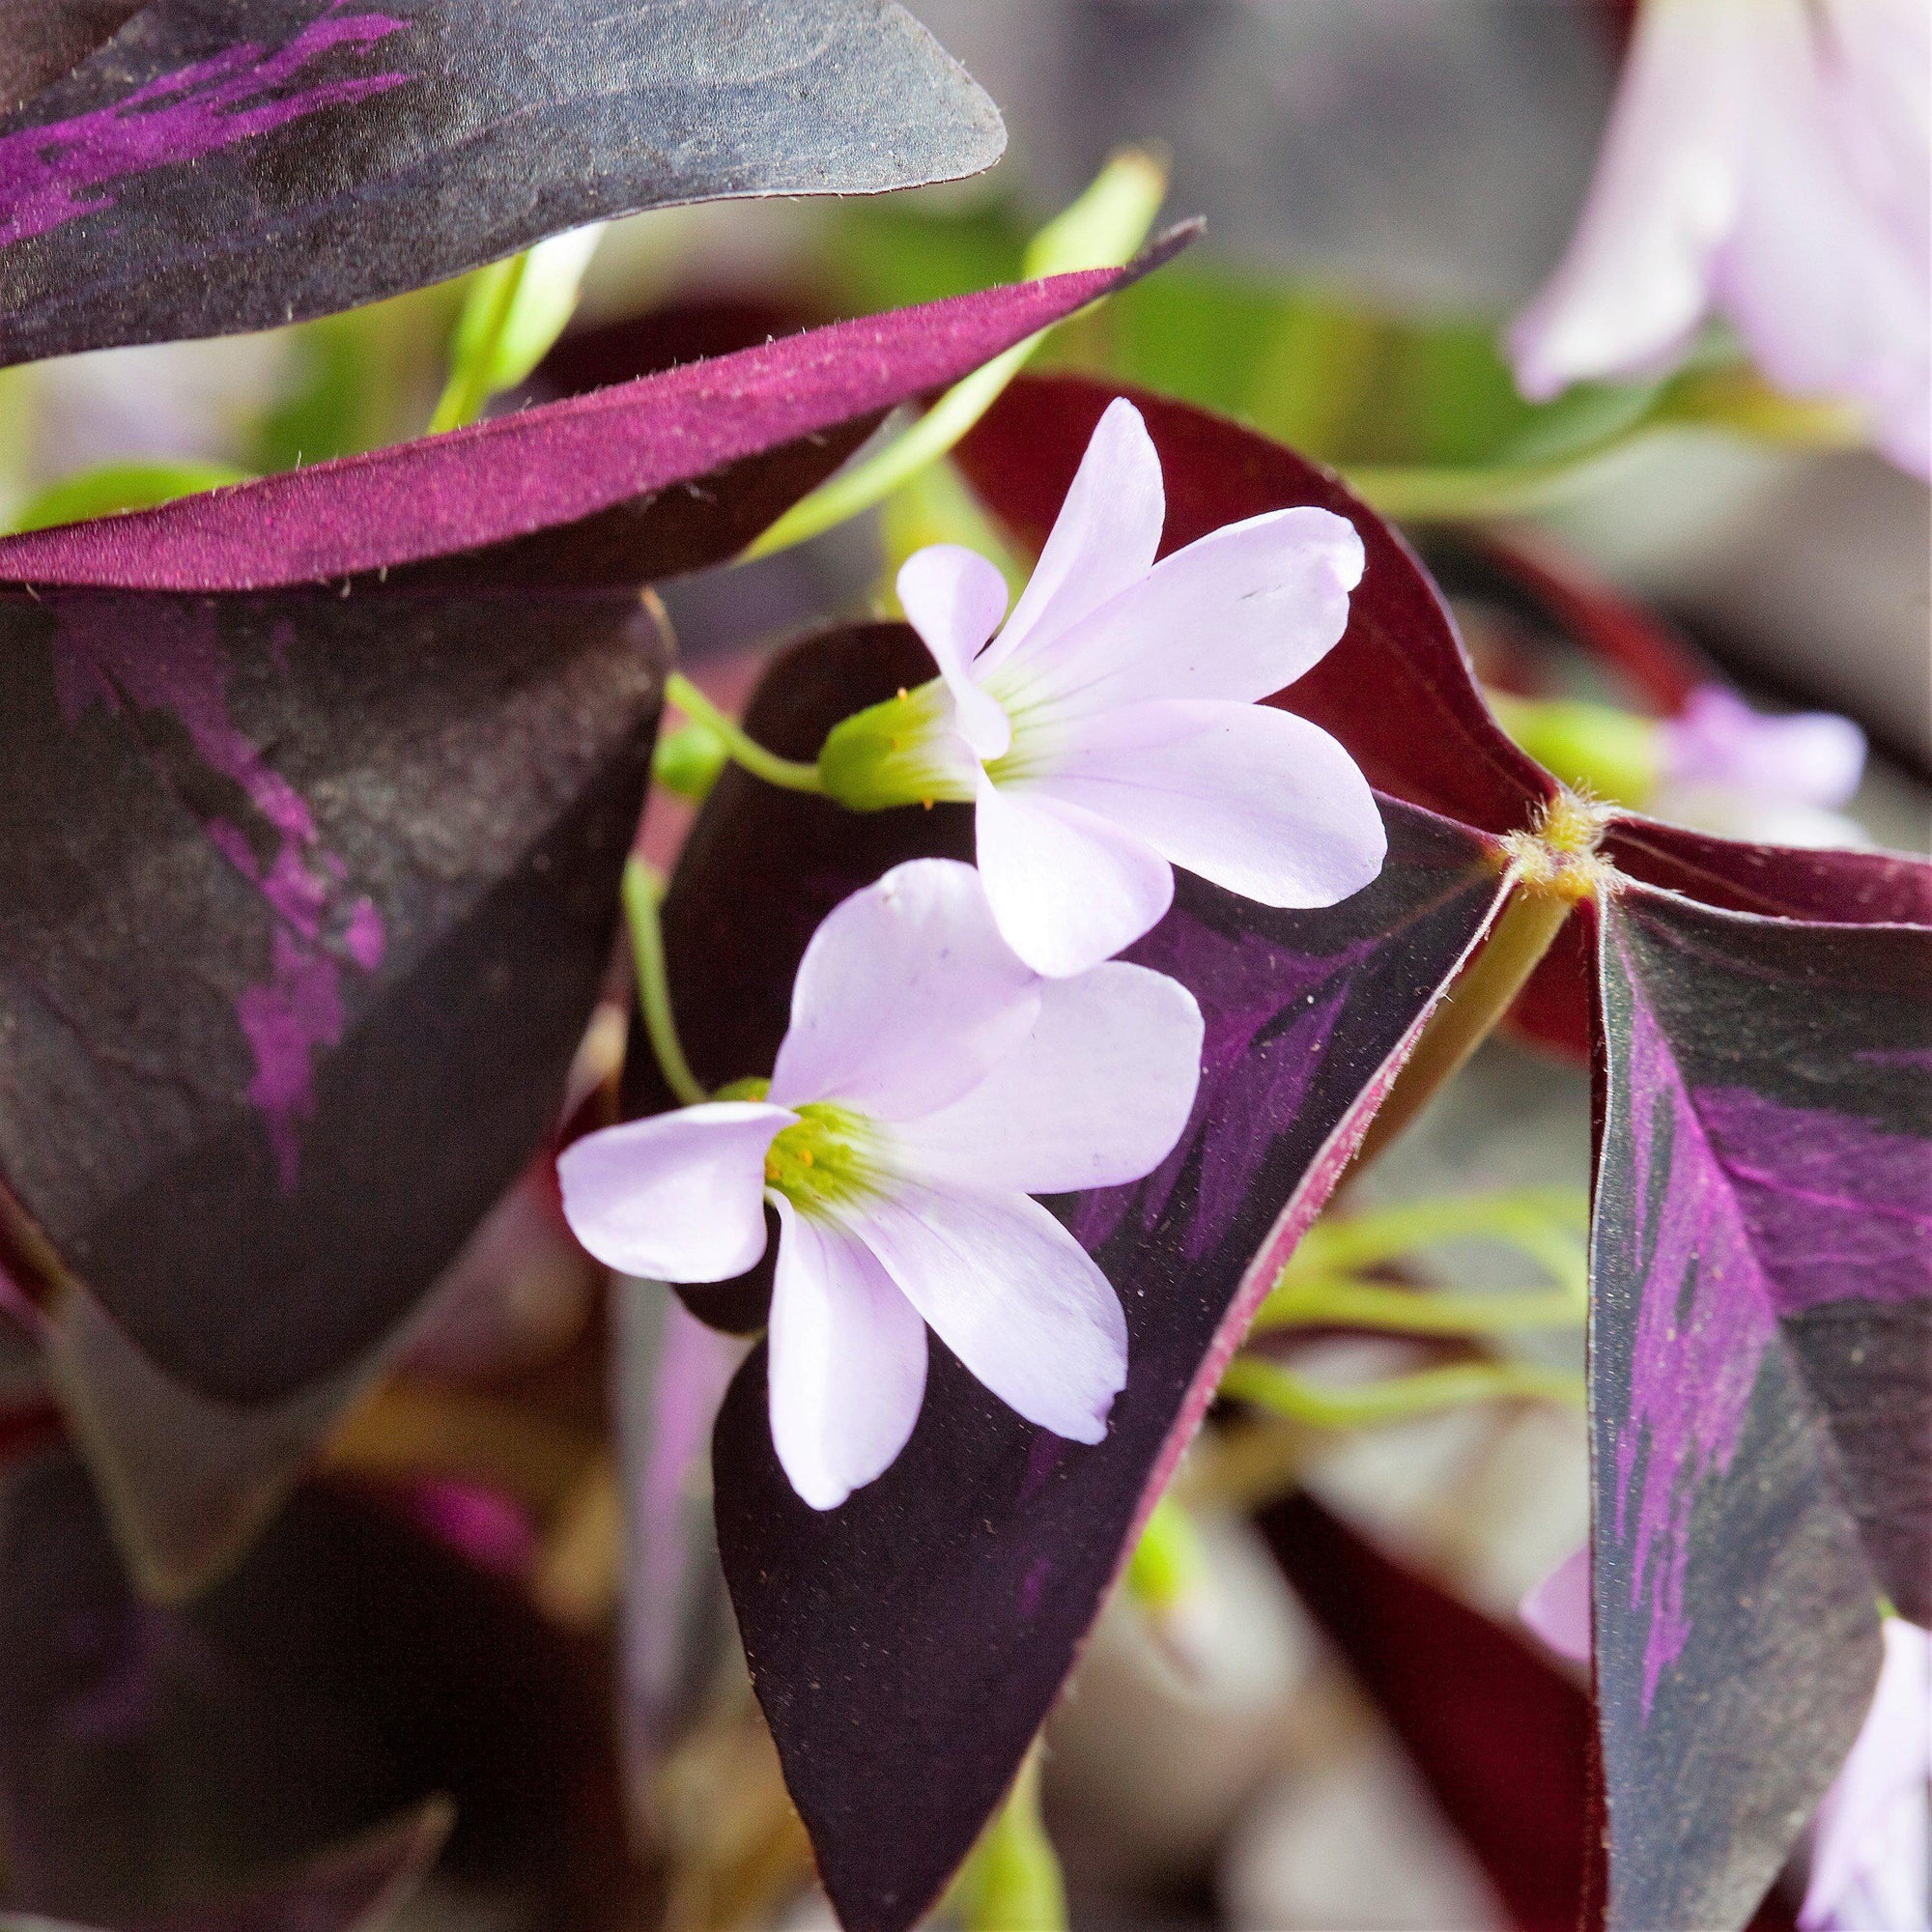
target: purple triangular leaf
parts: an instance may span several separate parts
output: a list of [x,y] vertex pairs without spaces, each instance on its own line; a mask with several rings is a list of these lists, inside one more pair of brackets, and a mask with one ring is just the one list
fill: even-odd
[[412,1305],[545,1138],[610,955],[618,874],[639,816],[662,679],[663,641],[634,594],[558,589],[517,594],[297,593],[219,600],[73,593],[0,596],[0,1177],[58,1257],[170,1376],[203,1394],[242,1403],[273,1402],[355,1360]]
[[160,1609],[137,1598],[123,1576],[85,1472],[69,1455],[52,1453],[12,1466],[0,1482],[0,1811],[8,1830],[0,1908],[130,1932],[278,1932],[351,1925],[427,1860],[455,1809],[442,1867],[472,1895],[543,1900],[554,1923],[593,1929],[622,1921],[628,1881],[620,1801],[598,1657],[548,1622],[520,1595],[373,1498],[320,1487],[301,1492],[237,1573],[187,1609]]
[[1161,459],[1168,500],[1162,552],[1171,552],[1229,523],[1291,503],[1320,504],[1353,521],[1368,550],[1368,571],[1351,602],[1349,633],[1324,660],[1276,700],[1336,733],[1378,789],[1496,834],[1517,830],[1554,793],[1550,778],[1499,728],[1487,708],[1441,596],[1400,535],[1366,509],[1332,474],[1268,439],[1186,404],[1076,378],[1021,378],[961,446],[960,463],[985,503],[1035,552],[1043,542],[1098,417],[1115,394],[1128,394],[1142,412]]
[[1709,910],[1669,893],[1629,884],[1602,911],[1600,989],[1607,1062],[1593,1237],[1592,1371],[1596,1664],[1609,1832],[1607,1918],[1612,1928],[1743,1924],[1858,1733],[1878,1669],[1878,1593],[1923,1617],[1932,1541],[1932,932],[1894,925],[1827,925]]
[[[611,9],[552,0],[154,0],[107,46],[0,123],[0,364],[127,343],[236,333],[341,310],[446,278],[567,228],[641,210],[730,196],[886,190],[980,172],[999,157],[1006,136],[995,105],[902,7],[885,0],[657,0]],[[23,78],[86,49],[71,35],[23,67]]]
[[[1193,1122],[1175,1153],[1147,1182],[1064,1201],[1062,1214],[1123,1293],[1130,1334],[1130,1378],[1101,1447],[1081,1449],[1031,1428],[986,1394],[935,1344],[925,1407],[911,1443],[889,1474],[827,1515],[792,1494],[771,1450],[760,1349],[727,1396],[715,1445],[720,1545],[757,1688],[833,1899],[852,1928],[905,1928],[929,1906],[1009,1784],[1143,1519],[1191,1435],[1256,1303],[1334,1180],[1420,1022],[1493,912],[1501,887],[1496,848],[1484,837],[1389,800],[1390,860],[1378,882],[1339,907],[1319,913],[1271,912],[1182,875],[1174,913],[1128,955],[1185,980],[1207,1014],[1206,1072]],[[807,939],[832,906],[900,858],[959,850],[971,820],[947,808],[854,817],[824,802],[724,777],[708,802],[666,905],[667,950],[688,1047],[702,1078],[768,1071],[784,1026],[789,981]],[[805,644],[776,667],[749,715],[785,752],[814,745],[838,719],[924,673],[910,632],[880,626]]]
[[[244,590],[332,581],[503,544],[503,554],[461,565],[462,582],[540,580],[560,568],[574,581],[639,582],[726,556],[757,530],[735,499],[750,491],[772,517],[838,462],[850,442],[792,458],[775,489],[753,459],[872,420],[892,406],[953,379],[1162,261],[1192,235],[1184,229],[1128,269],[1093,270],[1007,287],[830,327],[412,442],[273,476],[145,511],[0,539],[0,582],[192,591]],[[721,494],[716,472],[738,465],[721,510],[703,500]]]

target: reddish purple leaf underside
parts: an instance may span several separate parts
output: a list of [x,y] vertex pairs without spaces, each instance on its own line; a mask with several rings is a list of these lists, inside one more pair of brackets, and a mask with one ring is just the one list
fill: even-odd
[[1193,234],[1180,229],[1126,270],[1100,270],[996,289],[818,329],[434,437],[121,516],[0,539],[0,582],[189,591],[257,590],[385,572],[497,545],[496,551],[431,573],[465,588],[554,581],[632,585],[725,558],[835,466],[883,411],[923,390],[952,382],[1014,343],[1156,266]]

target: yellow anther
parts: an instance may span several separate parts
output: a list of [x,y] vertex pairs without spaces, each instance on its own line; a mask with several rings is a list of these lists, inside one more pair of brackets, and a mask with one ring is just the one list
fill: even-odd
[[1619,877],[1614,865],[1597,854],[1608,810],[1566,788],[1549,804],[1535,831],[1511,833],[1504,840],[1514,874],[1524,888],[1574,903],[1614,891]]
[[896,692],[897,701],[904,702],[909,701],[909,690],[901,685]]

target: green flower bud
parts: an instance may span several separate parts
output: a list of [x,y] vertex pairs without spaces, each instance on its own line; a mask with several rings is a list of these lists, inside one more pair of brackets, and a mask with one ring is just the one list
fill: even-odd
[[872,810],[940,802],[971,802],[974,790],[952,729],[952,708],[942,681],[935,679],[844,719],[829,735],[819,754],[818,771],[827,795],[852,810]]

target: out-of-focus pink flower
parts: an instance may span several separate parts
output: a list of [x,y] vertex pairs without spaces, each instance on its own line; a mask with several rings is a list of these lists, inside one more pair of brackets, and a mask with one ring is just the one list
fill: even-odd
[[1522,1598],[1519,1612],[1526,1626],[1555,1653],[1577,1662],[1587,1662],[1591,1653],[1591,1573],[1589,1545],[1584,1543]]
[[1659,817],[1726,837],[1792,846],[1854,846],[1870,842],[1864,827],[1839,810],[1864,777],[1864,731],[1831,711],[1800,711],[1788,717],[1768,717],[1718,683],[1693,691],[1682,710],[1658,727],[1658,787],[1647,808]]
[[1705,686],[1693,693],[1678,716],[1658,727],[1658,788],[1646,807],[1656,815],[1724,836],[1792,846],[1860,845],[1870,842],[1862,827],[1836,809],[1850,801],[1862,777],[1867,749],[1864,734],[1849,719],[1827,713],[1762,715],[1721,686]]
[[1867,1720],[1818,1815],[1810,1880],[1799,1921],[1804,1932],[1927,1932],[1932,1926],[1932,1639],[1925,1631],[1893,1616],[1885,1623],[1886,1658]]
[[[1932,1639],[1925,1631],[1894,1616],[1884,1622],[1885,1660],[1865,1723],[1819,1809],[1815,1825],[1810,1881],[1799,1921],[1804,1932],[1932,1932]],[[1523,1598],[1520,1612],[1525,1624],[1556,1653],[1586,1663],[1591,1654],[1590,1552],[1585,1543]]]
[[1738,327],[1764,374],[1791,394],[1848,400],[1869,412],[1876,442],[1900,467],[1926,476],[1932,454],[1932,13],[1923,0],[1644,0],[1584,212],[1565,260],[1511,334],[1518,378],[1525,393],[1540,400],[1581,379],[1647,374],[1669,366],[1714,310]]
[[781,1223],[769,1332],[769,1407],[776,1450],[796,1492],[814,1508],[831,1509],[890,1466],[912,1433],[923,1399],[929,1325],[985,1387],[1036,1425],[1080,1442],[1099,1442],[1126,1372],[1126,1329],[1118,1295],[1089,1255],[1033,1197],[1141,1179],[1168,1155],[1185,1124],[1198,1088],[1203,1021],[1193,995],[1166,976],[1116,961],[1061,980],[1036,976],[1001,938],[978,872],[953,861],[921,860],[898,867],[833,910],[807,948],[794,984],[791,1022],[769,1083],[741,1082],[739,1094],[588,1135],[559,1158],[565,1215],[589,1252],[626,1274],[686,1283],[730,1279],[765,1252],[767,1203]]

